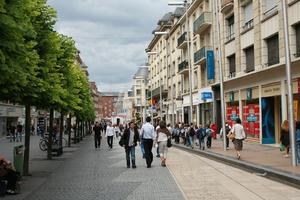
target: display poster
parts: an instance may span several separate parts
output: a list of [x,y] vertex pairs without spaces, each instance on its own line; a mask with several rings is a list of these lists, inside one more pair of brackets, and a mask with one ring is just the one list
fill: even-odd
[[243,106],[243,118],[242,120],[245,131],[247,135],[248,136],[252,137],[259,138],[260,132],[260,114],[259,105],[257,104],[248,104],[250,105]]
[[234,120],[235,121],[239,116],[239,107],[237,106],[229,106],[231,107],[227,107],[226,112],[226,120],[231,126]]

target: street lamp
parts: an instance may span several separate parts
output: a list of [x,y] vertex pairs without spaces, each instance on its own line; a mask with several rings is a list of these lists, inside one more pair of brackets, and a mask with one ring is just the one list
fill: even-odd
[[186,18],[185,24],[187,36],[187,57],[189,72],[189,78],[190,96],[190,122],[193,123],[193,103],[192,86],[192,69],[190,55],[190,36],[189,27],[188,10],[188,5],[189,7],[187,0],[183,0],[185,1],[177,2],[178,1],[173,2],[169,2],[168,5],[171,6],[183,6],[185,9],[185,20]]

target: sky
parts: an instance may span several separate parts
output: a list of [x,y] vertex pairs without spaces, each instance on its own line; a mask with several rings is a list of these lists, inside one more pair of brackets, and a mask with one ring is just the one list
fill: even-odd
[[76,47],[80,50],[82,59],[88,67],[90,77],[90,81],[96,81],[99,92],[109,92],[113,91],[118,92],[129,90],[132,84],[132,78],[138,67],[147,62],[147,57],[145,49],[153,37],[152,32],[155,28],[159,19],[166,13],[175,9],[168,7],[168,0],[48,0],[48,4],[57,10],[58,20],[55,29],[61,33],[73,37],[76,43]]

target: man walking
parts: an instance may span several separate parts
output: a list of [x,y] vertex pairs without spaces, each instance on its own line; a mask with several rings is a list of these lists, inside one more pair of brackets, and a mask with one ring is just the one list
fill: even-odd
[[110,122],[109,122],[107,127],[106,130],[107,142],[110,149],[114,148],[113,147],[113,142],[114,132],[114,128],[112,127]]
[[100,148],[101,142],[101,138],[102,140],[101,135],[101,127],[97,121],[94,127],[93,126],[94,138],[95,144],[95,148]]
[[150,168],[153,160],[153,152],[152,154],[153,141],[156,137],[155,130],[154,131],[154,127],[151,123],[150,125],[151,118],[149,117],[146,118],[146,123],[142,126],[140,134],[141,134],[144,147],[145,152],[145,156],[146,160],[147,168]]

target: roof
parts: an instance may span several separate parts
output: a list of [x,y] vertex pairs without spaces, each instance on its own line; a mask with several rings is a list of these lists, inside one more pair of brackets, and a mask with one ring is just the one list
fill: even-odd
[[158,25],[161,25],[163,23],[168,23],[171,19],[173,13],[171,12],[166,13],[158,22]]
[[175,17],[179,17],[183,16],[185,12],[185,8],[183,7],[177,7],[173,13],[174,18]]
[[139,67],[138,71],[135,73],[134,78],[140,77],[144,77],[144,78],[148,77],[148,73],[149,73],[148,67],[144,66],[140,66],[142,67]]
[[103,97],[108,96],[118,96],[121,94],[118,92],[102,92],[101,95],[102,97],[105,96]]

